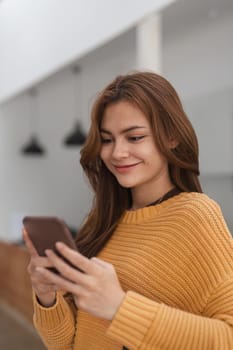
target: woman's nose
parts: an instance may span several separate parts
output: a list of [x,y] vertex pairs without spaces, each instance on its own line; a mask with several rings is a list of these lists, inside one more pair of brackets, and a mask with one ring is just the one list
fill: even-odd
[[115,142],[112,152],[112,157],[115,159],[126,158],[127,156],[128,158],[129,152],[127,145],[123,142]]

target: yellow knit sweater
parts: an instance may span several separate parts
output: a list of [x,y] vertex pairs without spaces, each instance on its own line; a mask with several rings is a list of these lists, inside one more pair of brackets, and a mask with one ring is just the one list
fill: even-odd
[[158,349],[175,350],[233,350],[233,240],[227,228],[218,205],[204,194],[194,193],[182,193],[156,206],[147,207],[134,211],[127,211],[123,216],[114,234],[100,254],[100,258],[114,265],[123,288],[127,293],[117,313],[111,322],[94,317],[82,311],[73,312],[68,302],[58,293],[56,305],[50,308],[44,308],[38,304],[34,297],[34,323],[48,349],[53,350],[101,350],[122,349],[123,345],[132,350]]

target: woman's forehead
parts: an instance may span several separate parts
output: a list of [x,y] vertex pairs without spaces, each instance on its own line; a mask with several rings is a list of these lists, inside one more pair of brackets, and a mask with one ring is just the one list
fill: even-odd
[[120,129],[124,129],[129,128],[133,126],[142,127],[149,127],[149,122],[145,115],[139,108],[132,104],[126,101],[120,101],[110,105],[106,107],[101,123],[101,129],[115,128]]

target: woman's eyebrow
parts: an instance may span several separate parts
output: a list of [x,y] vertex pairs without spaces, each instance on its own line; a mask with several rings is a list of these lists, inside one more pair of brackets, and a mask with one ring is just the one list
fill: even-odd
[[[123,134],[130,131],[140,129],[146,129],[146,127],[144,126],[140,126],[134,125],[136,126],[132,126],[128,128],[124,129],[120,131],[120,134]],[[103,128],[101,128],[100,131],[101,133],[105,133],[111,135],[113,134],[110,131]]]

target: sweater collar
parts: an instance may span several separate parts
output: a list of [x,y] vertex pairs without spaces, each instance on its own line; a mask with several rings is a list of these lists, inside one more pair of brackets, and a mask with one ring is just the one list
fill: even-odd
[[133,211],[127,210],[124,212],[120,220],[120,223],[127,224],[135,224],[155,218],[160,212],[167,208],[171,205],[175,203],[181,202],[183,206],[183,200],[188,200],[197,194],[198,196],[198,193],[190,192],[191,193],[185,192],[181,192],[175,196],[168,199],[154,206],[144,207]]

